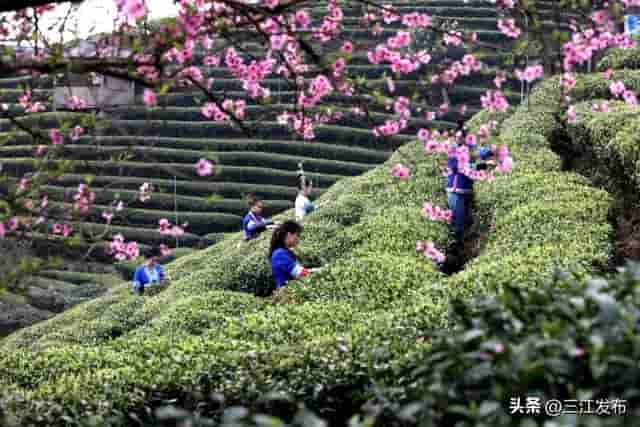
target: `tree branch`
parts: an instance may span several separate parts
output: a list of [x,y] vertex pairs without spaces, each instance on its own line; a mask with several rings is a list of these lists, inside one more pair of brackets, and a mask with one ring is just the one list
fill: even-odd
[[0,2],[0,12],[9,12],[21,10],[30,7],[34,7],[43,6],[49,4],[56,4],[67,3],[78,4],[84,2],[84,0],[20,0],[18,1],[12,1]]

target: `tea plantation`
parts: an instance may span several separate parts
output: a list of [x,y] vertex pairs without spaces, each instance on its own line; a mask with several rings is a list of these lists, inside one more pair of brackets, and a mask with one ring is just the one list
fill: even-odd
[[[464,118],[480,110],[480,96],[493,85],[496,69],[510,60],[508,39],[496,29],[497,16],[496,9],[478,1],[439,0],[424,2],[392,2],[403,12],[413,11],[431,14],[436,19],[477,31],[479,41],[503,45],[504,50],[484,49],[477,54],[485,64],[482,71],[460,79],[447,93],[450,111],[436,120],[425,120],[425,111],[436,111],[445,100],[440,89],[430,88],[426,73],[395,76],[388,65],[371,65],[365,52],[391,35],[390,29],[375,37],[360,28],[361,9],[345,6],[345,32],[356,44],[356,53],[346,68],[350,78],[366,78],[366,94],[353,97],[332,96],[327,101],[343,114],[342,118],[318,129],[313,143],[299,140],[275,119],[296,100],[294,90],[285,79],[271,78],[263,82],[271,91],[270,102],[259,104],[245,95],[240,84],[223,67],[201,66],[204,75],[215,79],[215,95],[247,99],[247,132],[227,124],[211,122],[202,115],[203,95],[194,88],[175,88],[168,94],[159,96],[159,107],[149,109],[142,104],[142,88],[137,88],[137,104],[106,110],[97,116],[74,112],[52,111],[53,78],[43,75],[36,80],[27,77],[0,78],[0,101],[19,114],[23,110],[18,101],[25,87],[33,88],[33,101],[40,100],[47,109],[44,113],[22,118],[23,124],[45,132],[64,123],[87,125],[87,134],[64,145],[63,157],[73,162],[58,162],[58,166],[70,168],[43,188],[54,206],[70,207],[75,189],[89,178],[97,199],[84,223],[72,224],[80,235],[100,235],[106,226],[101,214],[116,197],[128,203],[124,215],[116,215],[104,238],[109,241],[113,235],[122,234],[126,240],[136,240],[143,246],[164,243],[179,247],[178,255],[216,243],[227,233],[238,231],[247,208],[246,195],[254,193],[265,199],[267,216],[292,208],[296,193],[296,173],[300,160],[314,184],[313,198],[317,197],[341,179],[360,175],[383,163],[395,149],[414,138],[419,128],[452,129],[460,116],[456,109],[463,105],[467,107]],[[26,285],[29,291],[22,297],[7,294],[3,298],[6,315],[0,319],[6,333],[52,315],[70,305],[54,307],[40,304],[30,294],[56,291],[64,298],[71,284],[90,283],[95,289],[89,296],[97,295],[109,288],[101,277],[108,274],[109,283],[117,282],[119,275],[110,265],[111,257],[104,253],[104,244],[93,245],[90,259],[93,263],[65,262],[63,267],[52,267],[36,278],[36,286]],[[6,120],[0,122],[0,163],[4,172],[16,179],[34,170],[34,154],[39,143]],[[386,93],[386,76],[395,78],[395,94],[411,97],[417,92],[422,98],[413,104],[414,111],[406,129],[394,137],[374,138],[371,132],[372,127],[394,117],[383,102],[376,101],[374,93]],[[79,240],[72,246],[62,244],[55,236],[33,235],[39,256],[63,255],[66,260],[78,260],[87,253],[91,243]],[[177,239],[158,233],[158,221],[164,217],[177,224],[187,223],[186,233]],[[214,175],[204,178],[197,176],[194,164],[203,157],[215,163]],[[503,85],[511,104],[519,102],[519,82],[511,75]],[[155,188],[151,200],[143,202],[137,198],[139,187],[147,181]],[[350,108],[364,101],[371,112],[369,120],[354,114]],[[460,59],[465,52],[461,49],[451,49],[448,58]],[[415,39],[416,47],[430,45],[427,36]],[[248,43],[244,48],[248,51],[263,48]],[[311,8],[317,21],[322,7]],[[202,64],[202,52],[196,52],[196,64]],[[118,270],[128,274],[131,266],[123,266]],[[442,58],[433,58],[433,64],[438,64]],[[20,308],[14,314],[10,307]]]
[[[265,117],[252,123],[254,140],[233,129],[201,120],[196,96],[184,91],[166,95],[166,107],[151,111],[139,107],[113,114],[101,131],[99,152],[85,148],[82,141],[68,147],[85,161],[77,174],[68,174],[49,189],[61,197],[87,173],[102,172],[93,185],[118,184],[108,194],[132,192],[145,180],[163,186],[147,205],[135,205],[128,222],[113,229],[149,244],[163,241],[151,231],[161,216],[172,217],[172,173],[178,174],[180,213],[192,226],[182,242],[186,246],[214,243],[205,249],[184,251],[165,267],[173,282],[165,291],[144,297],[134,296],[124,283],[113,286],[102,295],[0,340],[0,422],[19,426],[141,425],[154,409],[170,403],[215,416],[217,396],[224,396],[226,407],[238,405],[291,417],[296,408],[290,401],[285,411],[265,405],[264,395],[281,391],[335,425],[342,425],[368,401],[377,399],[383,426],[416,425],[407,412],[397,419],[401,404],[419,400],[423,426],[536,426],[541,419],[520,420],[508,414],[509,397],[537,392],[547,398],[620,397],[630,401],[629,417],[590,419],[562,418],[563,425],[637,425],[640,366],[639,270],[635,267],[609,281],[589,279],[592,275],[610,271],[615,253],[613,215],[624,205],[634,206],[638,182],[637,116],[628,106],[612,102],[610,113],[592,113],[591,104],[611,97],[608,82],[600,72],[580,77],[570,96],[579,104],[577,122],[564,126],[559,77],[543,80],[525,102],[503,114],[476,113],[467,123],[473,131],[492,117],[500,123],[494,143],[507,143],[516,163],[514,172],[476,185],[477,221],[489,227],[477,253],[457,274],[445,275],[415,249],[415,240],[431,240],[440,248],[449,244],[446,226],[422,218],[420,211],[425,200],[446,206],[439,158],[425,154],[423,144],[414,140],[415,129],[431,125],[415,119],[405,134],[388,140],[374,140],[358,120],[346,114],[340,123],[323,127],[312,144],[293,140],[273,122],[277,109],[291,100],[286,93],[272,107],[252,106]],[[276,222],[291,218],[296,164],[302,157],[317,185],[317,211],[307,217],[298,252],[304,264],[324,270],[289,285],[269,299],[262,297],[273,281],[267,259],[269,233],[245,243],[238,231],[244,192],[255,191],[265,197]],[[479,37],[495,38],[495,17],[474,2],[442,0],[405,6],[479,25]],[[640,93],[640,73],[626,68],[637,59],[633,52],[615,52],[603,59],[600,66],[618,68],[611,78]],[[28,171],[31,140],[23,134],[2,148],[2,163],[16,171]],[[212,151],[221,165],[219,174],[206,181],[196,177],[193,162]],[[412,166],[409,181],[392,178],[390,170],[398,162]],[[102,157],[130,147],[131,158],[115,166]],[[467,103],[472,88],[450,93],[451,98]],[[43,117],[41,126],[53,127],[59,112]],[[280,425],[263,418],[239,425]],[[225,197],[211,204],[206,199],[212,192]],[[49,272],[52,278],[72,281],[61,272]],[[380,73],[371,66],[353,72]]]

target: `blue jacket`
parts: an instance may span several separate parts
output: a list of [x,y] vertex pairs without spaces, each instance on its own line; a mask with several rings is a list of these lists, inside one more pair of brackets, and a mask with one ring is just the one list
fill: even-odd
[[279,248],[273,251],[271,258],[271,263],[272,273],[276,284],[276,288],[282,288],[288,281],[301,277],[306,269],[297,261],[293,253],[288,248]]
[[255,239],[258,235],[260,233],[266,229],[266,226],[272,224],[272,220],[264,219],[263,217],[254,215],[251,211],[244,217],[243,222],[244,240],[250,240]]
[[[453,156],[448,158],[448,167],[451,171],[447,178],[447,190],[451,191],[455,189],[459,193],[472,193],[473,189],[474,181],[470,178],[463,174],[458,169],[458,162],[457,157]],[[482,147],[477,151],[481,160],[486,160],[493,154],[487,147]],[[476,167],[475,163],[470,163],[471,169]]]
[[[139,266],[135,271],[133,279],[133,284],[134,288],[144,288],[144,286],[148,284],[152,281],[145,270],[145,266]],[[164,270],[160,264],[156,264],[154,268],[157,274],[158,278],[158,282],[161,282],[165,277]]]

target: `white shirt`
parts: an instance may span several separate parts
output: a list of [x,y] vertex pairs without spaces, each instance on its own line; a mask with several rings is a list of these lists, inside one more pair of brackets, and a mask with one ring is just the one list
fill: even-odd
[[295,214],[297,222],[302,222],[307,213],[307,206],[311,204],[308,198],[302,194],[298,194],[298,195],[295,201]]

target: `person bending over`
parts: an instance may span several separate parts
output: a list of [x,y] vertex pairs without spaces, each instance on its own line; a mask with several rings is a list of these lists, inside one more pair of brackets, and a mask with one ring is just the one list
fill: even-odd
[[276,289],[283,288],[289,281],[308,276],[312,273],[321,269],[309,269],[301,265],[296,256],[291,250],[298,244],[300,235],[303,229],[301,225],[294,221],[289,220],[277,227],[273,233],[271,243],[269,255],[271,263],[272,273],[275,281]]
[[275,225],[272,220],[263,218],[262,215],[264,208],[264,203],[258,196],[251,196],[249,199],[249,211],[243,220],[244,241],[252,240],[258,237],[258,235],[267,229]]
[[305,216],[315,210],[315,205],[311,203],[308,197],[312,190],[312,182],[307,177],[303,175],[298,175],[298,193],[297,197],[295,201],[295,213],[296,219],[301,225],[303,221]]
[[133,292],[139,295],[145,294],[144,293],[145,286],[149,286],[155,284],[159,284],[165,282],[166,278],[163,267],[158,263],[158,259],[161,255],[159,248],[153,247],[146,251],[144,263],[135,270],[133,281]]

